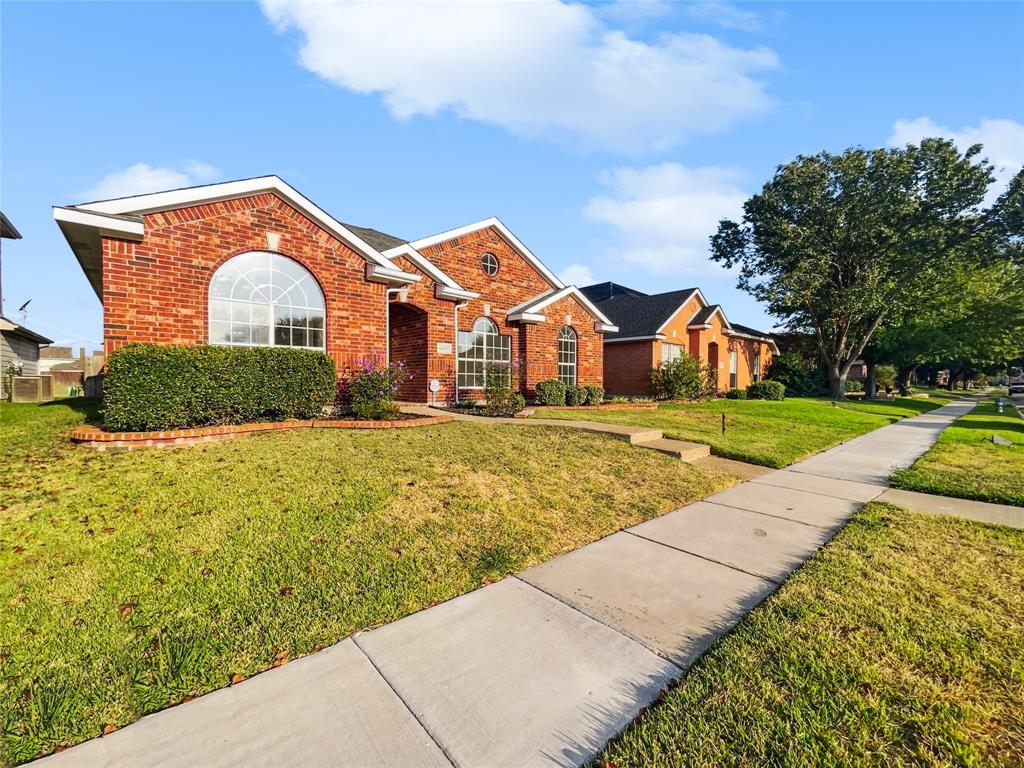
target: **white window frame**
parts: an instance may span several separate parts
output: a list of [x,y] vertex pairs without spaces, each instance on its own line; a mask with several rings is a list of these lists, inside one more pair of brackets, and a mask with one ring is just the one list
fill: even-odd
[[[481,268],[485,275],[492,277],[496,276],[500,269],[500,263],[496,255],[492,252],[488,251],[481,255]],[[491,262],[493,262],[493,271],[490,271],[491,267]],[[488,261],[488,257],[490,257],[490,262]]]
[[577,381],[578,335],[572,327],[567,325],[560,329],[557,342],[557,351],[558,379],[568,385],[576,385]]
[[677,343],[661,342],[661,363],[663,364],[681,358],[685,353],[685,346]]
[[[248,251],[232,257],[219,266],[212,277],[208,290],[208,342],[213,345],[253,347],[281,347],[326,350],[326,305],[322,290],[312,273],[298,261],[279,253],[268,251]],[[252,341],[254,331],[266,332],[266,340]],[[278,341],[278,331],[287,330],[288,344]],[[256,261],[242,272],[240,261]],[[320,339],[318,344],[307,343],[313,333]],[[292,339],[303,339],[302,343],[292,343]],[[277,324],[283,318],[287,318],[284,325]]]
[[474,321],[472,330],[467,332],[459,331],[458,338],[456,380],[459,389],[481,389],[486,386],[487,366],[496,363],[508,366],[511,364],[511,336],[500,334],[497,324],[489,317],[481,317]]
[[732,349],[729,353],[729,385],[730,389],[736,388],[738,384],[738,352]]
[[759,346],[754,353],[754,361],[753,380],[755,383],[761,381],[761,350]]

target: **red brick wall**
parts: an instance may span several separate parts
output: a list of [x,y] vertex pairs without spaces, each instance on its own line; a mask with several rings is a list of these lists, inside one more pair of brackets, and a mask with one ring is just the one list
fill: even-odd
[[128,342],[150,342],[170,344],[198,344],[208,342],[208,289],[214,270],[230,257],[250,250],[267,250],[266,232],[280,233],[279,252],[301,263],[319,281],[326,301],[326,350],[343,374],[355,359],[373,350],[382,355],[385,348],[385,286],[364,280],[364,258],[270,192],[244,198],[145,215],[145,239],[135,242],[103,238],[104,347],[107,354]]
[[534,395],[537,382],[558,377],[558,335],[565,325],[572,327],[577,333],[577,384],[581,386],[593,385],[603,386],[604,355],[603,350],[603,335],[593,330],[594,319],[573,296],[568,296],[542,309],[548,322],[527,325],[525,329],[527,358],[523,375],[523,388],[528,396]]
[[403,362],[409,378],[400,384],[397,397],[401,400],[416,402],[425,402],[428,383],[428,316],[426,311],[411,304],[392,300],[390,307],[390,360]]
[[604,386],[608,395],[649,396],[651,385],[650,372],[654,365],[654,341],[636,341],[613,343],[604,345]]

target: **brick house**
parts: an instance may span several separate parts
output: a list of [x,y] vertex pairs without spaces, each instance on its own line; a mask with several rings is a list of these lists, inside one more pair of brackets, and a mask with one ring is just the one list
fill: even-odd
[[651,370],[686,353],[705,362],[716,372],[719,391],[744,386],[759,380],[778,349],[770,335],[736,323],[729,323],[720,305],[709,305],[698,288],[692,288],[650,295],[608,281],[580,289],[619,329],[604,335],[604,387],[610,395],[650,395]]
[[342,379],[358,359],[370,356],[404,361],[412,375],[400,392],[401,399],[416,402],[442,401],[473,395],[482,388],[488,361],[514,365],[514,386],[530,398],[538,381],[558,377],[580,384],[601,384],[604,333],[618,329],[577,287],[565,285],[495,217],[415,241],[339,222],[275,175],[53,209],[55,218],[104,308],[104,353],[132,342],[282,346],[323,350],[334,359]]

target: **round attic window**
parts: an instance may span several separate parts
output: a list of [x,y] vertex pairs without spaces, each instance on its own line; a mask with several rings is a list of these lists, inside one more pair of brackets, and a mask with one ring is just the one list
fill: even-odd
[[497,274],[499,267],[498,259],[492,252],[487,252],[483,254],[481,261],[482,268],[485,274],[489,276],[493,276]]

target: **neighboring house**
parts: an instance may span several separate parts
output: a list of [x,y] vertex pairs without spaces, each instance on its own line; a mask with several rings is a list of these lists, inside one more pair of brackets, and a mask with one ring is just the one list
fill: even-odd
[[96,375],[102,370],[104,361],[102,351],[97,351],[87,354],[85,348],[80,348],[78,354],[74,353],[71,347],[59,346],[49,346],[40,350],[39,367],[41,373],[46,373],[52,371],[79,371],[86,377]]
[[8,373],[8,366],[14,366],[19,376],[39,376],[40,347],[51,343],[51,340],[24,327],[0,315],[0,371],[6,380]]
[[618,331],[606,333],[604,337],[604,387],[610,395],[645,395],[650,393],[651,370],[686,353],[703,361],[716,373],[718,389],[722,391],[760,380],[777,348],[770,335],[728,321],[720,305],[709,305],[698,288],[691,288],[651,295],[609,281],[580,289],[618,327]]
[[582,384],[601,384],[603,333],[618,329],[577,288],[565,285],[495,217],[412,242],[374,230],[340,223],[275,175],[53,209],[54,216],[104,307],[104,350],[107,355],[129,342],[296,347],[323,350],[334,359],[343,378],[358,360],[375,355],[405,362],[412,376],[399,392],[401,399],[419,402],[480,395],[488,362],[510,363],[516,369],[512,385],[532,397],[537,381],[558,376]]

